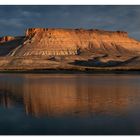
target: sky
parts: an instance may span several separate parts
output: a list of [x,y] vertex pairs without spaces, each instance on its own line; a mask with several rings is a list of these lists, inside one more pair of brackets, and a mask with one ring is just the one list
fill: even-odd
[[24,35],[26,29],[29,28],[35,27],[54,28],[78,28],[93,29],[114,30],[112,31],[118,30],[127,31],[129,34],[129,36],[134,38],[138,40],[140,40],[140,6],[102,6],[96,5],[92,6],[92,5],[87,6],[61,5],[63,6],[59,5],[54,6],[50,5],[37,6],[33,5],[19,6],[7,6],[1,5],[0,8],[0,36],[11,35],[17,36],[20,35]]

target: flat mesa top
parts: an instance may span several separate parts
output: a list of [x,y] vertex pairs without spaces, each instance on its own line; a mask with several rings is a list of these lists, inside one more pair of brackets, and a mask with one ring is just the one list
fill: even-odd
[[73,31],[71,30],[76,31],[88,31],[101,32],[115,33],[126,33],[128,32],[118,30],[116,31],[109,31],[97,29],[92,29],[78,28],[42,28],[39,27],[35,28],[31,28],[25,29],[30,31],[33,30],[41,30],[45,31],[52,30],[64,30]]

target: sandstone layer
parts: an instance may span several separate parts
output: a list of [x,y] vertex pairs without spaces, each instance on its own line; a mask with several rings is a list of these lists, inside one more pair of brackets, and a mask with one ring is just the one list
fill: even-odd
[[16,38],[12,36],[5,36],[0,38],[0,43],[2,43],[14,40]]
[[8,36],[0,38],[0,69],[30,69],[65,68],[71,69],[72,68],[84,68],[91,67],[89,68],[96,67],[109,67],[128,66],[132,68],[140,67],[139,63],[140,49],[140,42],[134,39],[129,37],[127,32],[121,31],[108,31],[93,29],[86,30],[84,29],[71,29],[39,28],[31,28],[26,30],[25,36],[17,37]]

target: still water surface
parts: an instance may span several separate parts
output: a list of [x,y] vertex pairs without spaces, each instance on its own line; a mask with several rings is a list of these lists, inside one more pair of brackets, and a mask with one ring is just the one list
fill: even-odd
[[140,134],[140,75],[110,75],[112,74],[104,75],[80,75],[54,74],[50,75],[44,74],[0,74],[0,134],[48,134],[52,135],[57,134]]

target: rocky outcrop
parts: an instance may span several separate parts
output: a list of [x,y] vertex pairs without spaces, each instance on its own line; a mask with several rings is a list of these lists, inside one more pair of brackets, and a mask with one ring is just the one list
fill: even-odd
[[119,31],[108,31],[98,30],[70,29],[58,29],[38,28],[31,28],[26,30],[25,37],[25,41],[17,48],[10,53],[11,56],[43,56],[54,55],[52,56],[61,55],[77,55],[79,49],[90,49],[95,52],[109,53],[113,53],[118,54],[129,52],[138,53],[140,52],[140,43],[137,41],[131,38],[129,38],[127,32]]
[[[8,58],[7,65],[14,66],[24,65],[26,60],[26,66],[28,66],[28,62],[32,62],[32,64],[40,65],[38,67],[48,67],[48,59],[49,59],[53,64],[55,60],[59,66],[58,62],[60,62],[62,66],[64,64],[83,66],[83,63],[86,67],[88,66],[92,67],[97,66],[114,66],[119,65],[130,60],[134,60],[135,57],[139,57],[140,53],[140,42],[134,39],[129,37],[127,32],[121,31],[108,31],[93,29],[63,29],[57,28],[59,29],[53,28],[30,28],[26,30],[24,37],[12,37],[8,36],[0,39],[0,56],[6,56],[5,59]],[[4,60],[2,60],[0,64],[1,66],[5,65]],[[50,60],[50,57],[54,57],[53,59]]]
[[5,36],[1,38],[0,39],[0,43],[2,43],[14,40],[16,38],[12,36]]
[[7,36],[0,38],[0,56],[6,56],[16,48],[24,42],[25,37],[21,36],[17,37]]

